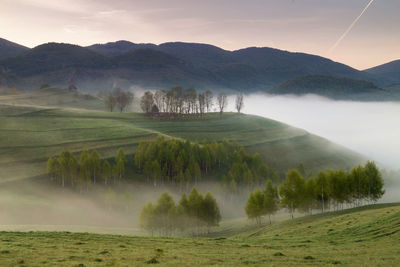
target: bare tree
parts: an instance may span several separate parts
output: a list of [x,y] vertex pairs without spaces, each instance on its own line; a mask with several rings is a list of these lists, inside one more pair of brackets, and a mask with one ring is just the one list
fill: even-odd
[[154,94],[154,100],[155,104],[160,112],[162,112],[163,108],[165,94],[163,90],[157,90]]
[[222,93],[220,93],[219,95],[218,93],[217,99],[218,105],[220,112],[220,114],[222,114],[228,103],[227,100],[227,95],[226,95]]
[[212,109],[213,103],[213,93],[209,90],[207,90],[204,95],[205,95],[205,99],[206,111],[208,112]]
[[205,109],[206,104],[205,103],[205,95],[203,94],[198,94],[198,103],[199,109],[201,116],[203,116]]
[[110,110],[110,112],[113,112],[114,108],[117,103],[116,99],[115,98],[112,94],[109,94],[105,99],[105,103],[106,109]]
[[236,96],[236,103],[235,101],[236,109],[237,109],[238,113],[240,113],[244,105],[243,100],[243,95],[242,93],[238,93]]
[[146,113],[150,113],[154,103],[153,93],[149,91],[146,91],[144,95],[142,96],[140,105],[142,110]]

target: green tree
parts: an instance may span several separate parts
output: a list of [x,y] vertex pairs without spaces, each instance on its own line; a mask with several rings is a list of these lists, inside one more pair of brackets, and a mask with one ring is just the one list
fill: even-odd
[[173,224],[174,220],[175,203],[171,195],[166,192],[160,196],[154,209],[155,211],[156,220],[157,226],[161,231],[164,230],[164,233],[168,235],[170,233],[174,226]]
[[106,159],[103,164],[102,172],[102,176],[104,181],[104,183],[106,186],[108,182],[111,177],[112,173],[111,172],[111,166],[110,164]]
[[368,190],[367,194],[369,200],[375,202],[383,196],[385,192],[385,190],[383,190],[384,183],[381,172],[380,172],[375,163],[375,162],[368,161],[365,165],[364,168],[367,179],[368,187],[367,185]]
[[302,200],[304,188],[304,179],[301,175],[296,169],[292,169],[286,174],[286,178],[280,186],[279,191],[281,198],[281,202],[283,206],[289,209],[292,220],[294,213],[295,209],[300,205]]
[[91,172],[93,180],[93,184],[96,184],[96,180],[97,176],[100,172],[101,165],[100,161],[100,157],[97,151],[98,150],[93,150],[90,156],[90,162]]
[[250,195],[247,201],[245,208],[246,213],[249,219],[255,219],[257,223],[257,224],[261,224],[261,216],[263,216],[265,211],[264,204],[264,195],[261,190],[257,190],[250,194]]
[[148,203],[148,204],[142,207],[139,217],[139,224],[140,228],[145,230],[151,232],[152,236],[154,234],[155,226],[155,208],[154,208],[152,203]]
[[210,232],[210,228],[213,226],[218,226],[221,219],[221,216],[220,211],[215,198],[214,197],[210,192],[207,192],[204,198],[202,208],[203,212],[202,213],[203,220],[206,224],[208,231],[209,234]]
[[271,223],[271,215],[275,214],[279,209],[279,197],[277,188],[273,186],[271,180],[268,180],[265,187],[264,194],[264,204],[263,202],[264,208],[264,212],[267,216],[268,214],[270,225]]
[[316,188],[319,200],[320,200],[322,204],[321,209],[322,207],[322,214],[325,210],[325,203],[329,198],[329,188],[328,179],[325,173],[321,171],[322,172],[319,172],[317,177],[316,180]]

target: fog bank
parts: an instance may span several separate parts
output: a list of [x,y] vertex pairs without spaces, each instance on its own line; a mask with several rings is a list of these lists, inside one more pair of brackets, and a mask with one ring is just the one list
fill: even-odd
[[[272,96],[258,93],[245,96],[243,113],[252,114],[266,117],[277,120],[308,131],[312,133],[326,138],[360,153],[378,162],[394,169],[400,169],[400,102],[370,102],[336,101],[313,95],[299,96]],[[233,111],[234,98],[230,97],[230,104],[229,109]]]

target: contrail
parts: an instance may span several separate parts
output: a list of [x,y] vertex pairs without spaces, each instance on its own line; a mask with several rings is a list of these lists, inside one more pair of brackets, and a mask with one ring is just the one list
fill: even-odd
[[343,34],[335,43],[329,50],[329,53],[332,53],[333,51],[341,42],[348,34],[352,29],[358,21],[368,9],[370,6],[375,0],[370,0],[370,1],[366,6],[361,13],[352,23]]

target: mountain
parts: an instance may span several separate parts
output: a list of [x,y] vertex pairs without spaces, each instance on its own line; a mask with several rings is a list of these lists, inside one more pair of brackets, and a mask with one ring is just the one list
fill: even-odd
[[86,91],[93,91],[110,90],[113,86],[126,87],[137,86],[149,88],[168,88],[178,85],[203,89],[226,90],[249,92],[268,90],[286,81],[300,76],[319,75],[343,77],[352,79],[372,81],[380,85],[379,80],[373,74],[362,72],[340,63],[318,56],[301,53],[295,53],[269,48],[260,48],[254,47],[233,51],[228,51],[212,45],[193,43],[174,42],[157,45],[153,44],[136,44],[126,41],[119,41],[114,43],[100,44],[84,47],[69,44],[51,43],[44,44],[27,51],[17,56],[0,60],[0,72],[2,72],[2,83],[25,90],[31,90],[37,88],[43,83],[48,83],[55,86],[66,87],[72,82],[77,85],[79,89]]
[[29,50],[30,49],[26,47],[9,41],[4,39],[0,38],[0,60],[5,58],[14,57],[19,55]]
[[366,73],[364,73],[345,65],[322,57],[301,53],[295,53],[269,48],[260,48],[254,47],[233,51],[228,51],[212,45],[195,43],[171,42],[158,45],[144,44],[136,44],[124,41],[119,42],[110,43],[88,47],[88,48],[105,55],[117,54],[121,55],[128,50],[132,51],[145,47],[160,51],[172,55],[185,61],[198,68],[207,69],[213,73],[212,78],[216,79],[218,87],[247,91],[263,90],[297,76],[313,74],[332,75],[358,79],[363,79],[375,81],[373,76]]
[[368,100],[368,95],[377,95],[382,97],[386,96],[390,100],[391,94],[387,91],[379,88],[373,83],[362,80],[322,75],[308,75],[306,76],[296,77],[278,85],[266,92],[276,94],[292,94],[297,95],[314,94],[324,96],[335,99],[361,99]]
[[149,48],[153,48],[157,46],[153,44],[135,44],[131,42],[122,40],[120,41],[115,42],[111,42],[104,44],[96,44],[89,46],[85,47],[95,52],[108,56],[114,56],[119,55],[138,49]]
[[396,84],[400,85],[400,60],[396,60],[391,62],[371,68],[364,71],[366,73],[374,75],[380,77],[380,78],[385,80],[387,85],[392,84]]

